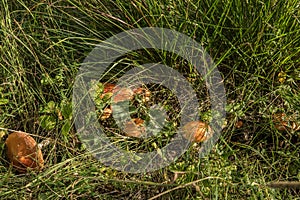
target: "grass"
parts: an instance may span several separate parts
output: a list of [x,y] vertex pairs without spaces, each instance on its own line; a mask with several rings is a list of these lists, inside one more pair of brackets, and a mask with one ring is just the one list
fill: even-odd
[[[10,167],[5,157],[4,141],[8,133],[1,138],[0,177],[0,195],[1,199],[142,199],[156,198],[163,199],[299,199],[299,189],[274,189],[265,185],[273,181],[299,181],[300,177],[299,147],[300,143],[299,131],[291,130],[281,132],[276,129],[273,120],[274,113],[284,113],[294,121],[300,124],[300,3],[295,0],[240,1],[236,0],[190,1],[166,0],[158,2],[153,0],[135,1],[109,1],[92,0],[84,1],[31,1],[21,0],[13,1],[1,0],[0,5],[0,66],[0,126],[34,134],[39,143],[46,138],[52,142],[43,150],[46,167],[41,173],[31,172],[24,175],[18,174]],[[129,29],[149,26],[169,28],[185,34],[202,44],[217,65],[225,84],[227,100],[227,123],[217,144],[207,157],[198,159],[199,144],[194,145],[181,157],[171,165],[160,170],[143,174],[131,174],[120,172],[104,166],[86,152],[74,129],[71,108],[72,88],[76,74],[82,62],[95,45],[115,34]],[[147,51],[149,52],[137,52],[121,59],[119,64],[122,68],[152,61],[166,63],[170,66],[179,66],[179,71],[198,89],[197,94],[201,97],[201,77],[196,76],[182,61],[172,54]],[[116,67],[113,72],[107,77],[107,81],[116,81],[119,71]],[[206,105],[200,108],[200,116],[205,119]],[[238,120],[244,121],[241,128],[235,127]],[[146,144],[142,148],[154,148]]]

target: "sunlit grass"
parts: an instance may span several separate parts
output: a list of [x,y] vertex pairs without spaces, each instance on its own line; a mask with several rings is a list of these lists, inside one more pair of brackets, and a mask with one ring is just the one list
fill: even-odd
[[[272,189],[265,186],[269,181],[299,181],[300,177],[299,147],[300,139],[299,131],[280,132],[274,127],[273,118],[274,113],[284,113],[300,124],[299,110],[300,100],[300,3],[295,0],[241,1],[235,0],[191,1],[168,0],[159,2],[154,0],[136,1],[99,1],[27,1],[23,0],[11,1],[1,0],[0,6],[0,126],[36,134],[38,143],[47,137],[52,142],[43,150],[46,168],[40,173],[31,172],[25,175],[15,174],[6,160],[3,142],[7,135],[1,139],[0,178],[0,199],[31,199],[90,198],[145,199],[153,197],[169,199],[263,199],[294,198],[300,190],[290,189]],[[77,136],[68,110],[72,95],[72,88],[77,71],[86,56],[97,44],[115,34],[129,29],[149,26],[173,29],[189,36],[199,42],[212,57],[223,77],[227,96],[227,123],[217,144],[207,157],[199,159],[198,155],[199,145],[193,145],[186,153],[170,166],[155,172],[133,175],[116,171],[104,166],[89,155]],[[184,74],[198,90],[199,95],[203,93],[201,81],[194,78],[195,73],[175,55],[157,51],[137,52],[120,59],[120,63],[108,77],[106,81],[116,81],[121,68],[134,66],[152,61],[168,64]],[[235,127],[238,120],[244,122],[241,128]],[[199,114],[204,118],[205,104]]]

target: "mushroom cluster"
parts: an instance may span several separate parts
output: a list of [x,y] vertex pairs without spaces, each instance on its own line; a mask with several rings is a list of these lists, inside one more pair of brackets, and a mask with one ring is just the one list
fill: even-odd
[[[121,88],[111,83],[103,84],[104,88],[103,92],[100,97],[102,100],[104,97],[108,98],[112,98],[113,102],[116,103],[124,101],[129,101],[133,99],[135,95],[139,95],[144,103],[150,101],[151,92],[147,89],[143,87],[139,87],[132,90],[128,88]],[[199,121],[192,121],[184,125],[183,130],[183,136],[192,142],[202,142],[208,139],[212,136],[212,129],[207,123]],[[135,137],[139,138],[143,136],[145,132],[144,120],[139,118],[135,118],[125,123],[124,128],[125,135],[129,137]],[[103,120],[108,119],[112,113],[112,105],[110,105],[103,109],[102,114],[99,119]]]
[[7,156],[10,162],[16,170],[22,173],[26,172],[28,170],[26,169],[38,170],[42,169],[44,165],[44,162],[42,153],[36,142],[29,134],[22,132],[12,132],[8,137],[5,142],[7,151]]
[[[148,89],[141,87],[135,88],[132,90],[129,88],[122,88],[111,83],[105,83],[103,92],[100,97],[102,100],[104,97],[108,98],[112,98],[113,102],[114,103],[118,103],[124,101],[132,100],[133,99],[135,95],[140,95],[142,99],[141,98],[142,102],[146,102],[150,100],[151,93]],[[112,112],[112,105],[110,105],[104,109],[100,118],[102,120],[108,119],[111,116]]]

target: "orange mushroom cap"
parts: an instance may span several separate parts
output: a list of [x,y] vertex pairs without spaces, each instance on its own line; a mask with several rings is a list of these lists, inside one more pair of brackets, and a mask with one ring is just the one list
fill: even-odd
[[138,137],[138,138],[144,135],[145,133],[144,120],[143,120],[139,118],[135,118],[130,121],[129,121],[125,124],[124,131],[126,136],[131,137]]
[[101,120],[105,120],[109,118],[111,116],[112,112],[111,106],[104,108],[102,115],[100,117]]
[[15,169],[20,172],[23,173],[27,171],[27,168],[36,170],[40,170],[44,165],[43,155],[36,142],[29,134],[22,132],[12,132],[8,137],[5,142],[7,150],[7,155],[9,160],[12,164]]
[[[104,88],[103,92],[100,96],[101,99],[105,98],[103,97],[109,98],[113,98],[113,102],[116,103],[125,101],[129,101],[133,99],[134,97],[134,95],[141,95],[142,97],[142,101],[145,102],[149,101],[150,99],[151,93],[148,89],[140,87],[132,89],[123,87],[116,86],[116,84],[110,83],[104,83]],[[114,106],[110,105],[103,110],[103,114],[100,117],[101,121],[102,120],[108,119],[111,115],[113,111],[112,107]]]
[[127,88],[123,88],[115,87],[113,91],[114,97],[113,95],[113,99],[114,103],[116,103],[124,101],[132,100],[133,98],[133,91],[131,89]]
[[151,93],[148,89],[140,87],[131,89],[117,86],[115,84],[109,83],[105,83],[104,86],[103,94],[99,97],[103,98],[107,94],[109,98],[113,96],[113,94],[115,94],[113,100],[114,98],[114,103],[115,103],[128,100],[132,100],[133,99],[133,95],[140,94],[138,95],[142,95],[143,99],[142,97],[143,102],[146,102],[150,100]]
[[238,129],[240,129],[243,125],[243,121],[239,120],[235,123],[235,127]]
[[133,89],[134,94],[141,95],[142,97],[142,102],[145,102],[143,103],[150,101],[151,93],[151,91],[146,88],[141,87]]
[[103,94],[101,94],[100,98],[104,98],[104,96],[108,96],[108,98],[111,98],[115,93],[114,100],[115,103],[123,101],[130,100],[133,98],[133,91],[131,89],[125,88],[119,88],[121,87],[114,85],[116,84],[109,83],[105,83],[104,86]]
[[184,137],[192,142],[196,142],[196,143],[205,141],[206,140],[210,138],[212,133],[212,129],[211,128],[207,123],[199,121],[193,121],[189,122],[183,126],[183,135]]

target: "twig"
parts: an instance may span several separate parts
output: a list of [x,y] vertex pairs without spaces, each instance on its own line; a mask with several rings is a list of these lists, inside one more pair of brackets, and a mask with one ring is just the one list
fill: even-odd
[[272,182],[267,184],[268,187],[275,188],[287,188],[300,189],[300,182],[298,181],[279,181],[277,182]]
[[19,131],[11,129],[5,128],[0,127],[0,131],[1,130],[12,132],[22,132],[24,131]]

